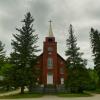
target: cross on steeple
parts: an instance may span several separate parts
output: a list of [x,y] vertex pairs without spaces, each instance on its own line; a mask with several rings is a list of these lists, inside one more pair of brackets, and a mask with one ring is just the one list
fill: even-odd
[[47,21],[50,22],[51,25],[52,21],[50,20],[51,21]]
[[49,33],[49,37],[55,37],[53,35],[51,23],[52,23],[51,19],[50,21],[47,22],[50,22]]

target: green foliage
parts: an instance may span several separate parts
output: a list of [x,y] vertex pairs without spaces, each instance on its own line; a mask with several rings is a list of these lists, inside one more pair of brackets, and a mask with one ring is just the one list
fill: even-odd
[[88,72],[90,77],[89,84],[87,86],[87,90],[91,91],[92,90],[96,90],[98,81],[99,78],[95,69],[90,69],[89,67]]
[[92,80],[93,80],[97,85],[98,81],[99,78],[95,69],[88,69],[88,71],[90,75]]
[[70,25],[69,30],[69,37],[66,41],[67,49],[65,53],[65,54],[68,58],[67,62],[69,66],[67,67],[71,67],[69,68],[76,66],[83,66],[84,67],[87,63],[86,59],[82,59],[81,56],[84,54],[78,51],[81,49],[78,47],[77,46],[77,40],[74,34],[73,28],[72,25]]
[[16,85],[21,87],[21,93],[25,92],[24,91],[24,86],[26,86],[30,87],[29,89],[33,88],[32,87],[32,85],[36,84],[37,79],[38,75],[38,69],[36,65],[36,60],[37,62],[36,58],[37,58],[35,54],[38,50],[37,49],[36,43],[38,38],[37,34],[33,34],[34,30],[33,29],[33,25],[32,23],[34,20],[32,17],[30,12],[28,12],[25,16],[25,17],[22,21],[23,25],[22,28],[18,29],[17,27],[16,30],[20,33],[18,34],[13,34],[13,35],[15,39],[16,40],[12,40],[12,44],[11,42],[13,49],[13,53],[12,51],[11,56],[10,63],[11,63],[13,67],[10,69],[14,72],[11,72],[12,76],[12,80],[15,81]]
[[3,89],[5,82],[4,83],[4,78],[3,69],[5,68],[6,64],[5,52],[4,49],[5,45],[0,41],[0,87],[3,87],[0,89]]
[[6,45],[2,44],[1,40],[0,43],[0,70],[1,68],[4,64],[5,55],[4,46]]
[[58,93],[57,96],[60,97],[71,97],[69,98],[74,97],[72,98],[77,97],[88,97],[93,96],[89,93],[70,93],[72,94],[68,93]]
[[98,30],[96,30],[92,28],[91,29],[90,36],[91,42],[91,46],[94,58],[95,70],[96,70],[99,77],[99,79],[98,86],[100,83],[100,32],[99,34]]
[[65,83],[67,89],[69,89],[69,92],[76,93],[83,93],[83,90],[86,90],[88,87],[90,79],[87,69],[83,68],[78,66],[78,68],[76,67],[74,67],[68,70],[68,78]]
[[[1,40],[0,42],[0,78],[1,76],[0,82],[0,86],[2,91],[8,91],[10,88],[10,83],[8,82],[10,82],[9,78],[7,78],[10,73],[7,73],[11,66],[8,62],[8,58],[6,57],[5,56],[4,46],[6,45],[2,44]],[[5,74],[5,72],[6,72],[6,73]],[[7,77],[6,78],[6,76],[7,76]],[[10,75],[10,77],[11,77],[11,76]]]
[[83,58],[81,56],[84,54],[79,52],[80,48],[78,47],[77,46],[77,40],[74,34],[73,28],[72,25],[70,25],[69,30],[69,38],[66,40],[67,44],[66,42],[67,46],[66,54],[67,58],[68,56],[66,66],[68,70],[68,75],[67,79],[68,78],[65,82],[66,87],[69,91],[73,93],[78,93],[76,92],[82,93],[83,91],[84,90],[85,90],[87,85],[88,85],[90,77],[89,78],[89,74],[85,66],[87,65],[85,64],[87,64],[85,59],[81,59]]
[[8,59],[10,58],[5,58],[5,60],[4,64],[1,69],[1,73],[0,73],[3,78],[0,82],[0,86],[2,87],[4,91],[7,91],[12,90],[13,85],[12,82],[12,72],[14,72],[14,70],[12,70],[12,64],[10,64]]

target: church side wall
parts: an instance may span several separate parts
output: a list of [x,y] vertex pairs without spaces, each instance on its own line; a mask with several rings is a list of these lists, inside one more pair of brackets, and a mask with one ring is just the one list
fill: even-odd
[[58,78],[58,83],[61,84],[61,78],[64,78],[65,81],[67,77],[66,65],[64,60],[62,60],[60,56],[57,56],[58,62],[58,74],[57,72]]

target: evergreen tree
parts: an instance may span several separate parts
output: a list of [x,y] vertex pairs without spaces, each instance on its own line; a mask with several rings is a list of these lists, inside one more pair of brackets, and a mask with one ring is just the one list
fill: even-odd
[[24,93],[24,88],[25,86],[29,86],[30,87],[29,89],[31,92],[32,85],[36,84],[37,79],[38,75],[38,70],[36,66],[36,58],[37,58],[35,53],[38,51],[37,48],[36,43],[38,38],[37,34],[33,34],[34,30],[33,31],[33,26],[32,22],[34,21],[33,17],[32,17],[30,12],[28,12],[25,16],[24,20],[22,20],[23,25],[22,28],[18,29],[17,27],[16,30],[20,33],[18,34],[13,34],[13,35],[15,39],[16,40],[12,40],[12,43],[11,43],[13,47],[13,51],[14,50],[11,54],[11,62],[13,65],[13,67],[14,73],[12,73],[14,77],[13,76],[14,81],[16,81],[17,86],[20,86],[21,88],[21,93]]
[[95,68],[98,74],[99,78],[99,83],[97,84],[100,84],[100,32],[99,34],[98,30],[96,30],[92,28],[91,29],[90,36],[91,42],[91,46],[94,58],[94,60]]
[[89,79],[88,80],[89,76],[89,75],[85,66],[87,65],[85,64],[87,64],[85,59],[81,59],[83,58],[81,56],[84,54],[79,52],[80,48],[78,47],[77,46],[77,40],[74,34],[73,28],[72,25],[70,25],[69,30],[69,37],[66,41],[67,48],[66,53],[65,51],[67,58],[68,56],[67,61],[66,67],[68,68],[68,78],[65,83],[67,88],[69,88],[71,92],[83,92],[83,91],[86,87],[86,85]]
[[88,87],[89,90],[95,90],[97,88],[98,80],[99,78],[95,69],[90,69],[89,67],[88,71],[91,78],[90,83]]
[[5,53],[4,48],[4,44],[2,44],[1,40],[0,43],[0,70],[1,68],[2,67],[4,63]]
[[10,90],[13,85],[12,84],[12,79],[11,81],[12,75],[11,73],[13,72],[14,74],[14,70],[11,70],[12,65],[9,63],[9,58],[6,57],[4,63],[4,64],[1,69],[1,74],[3,78],[0,83],[2,84],[0,85],[4,88],[3,89],[7,91]]
[[5,53],[4,49],[4,45],[0,40],[0,87],[2,84],[2,80],[3,78],[2,73],[2,69],[4,66]]

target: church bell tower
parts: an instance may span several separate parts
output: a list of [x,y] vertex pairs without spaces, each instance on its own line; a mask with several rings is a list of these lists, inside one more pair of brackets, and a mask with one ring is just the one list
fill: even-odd
[[57,85],[64,84],[64,80],[66,79],[66,70],[65,61],[57,52],[57,42],[55,40],[54,34],[53,34],[51,22],[53,21],[48,21],[50,22],[48,36],[46,37],[44,42],[43,43],[43,52],[38,58],[38,62],[37,66],[40,68],[41,72],[39,77],[39,81],[41,85],[42,83],[45,87],[45,85],[50,85],[48,84],[56,86]]
[[49,31],[48,37],[45,38],[45,40],[43,50],[44,53],[43,58],[43,70],[45,70],[43,73],[44,80],[44,84],[51,84],[55,85],[57,82],[57,42],[55,42],[55,38],[52,31],[51,21],[48,22],[50,22]]

